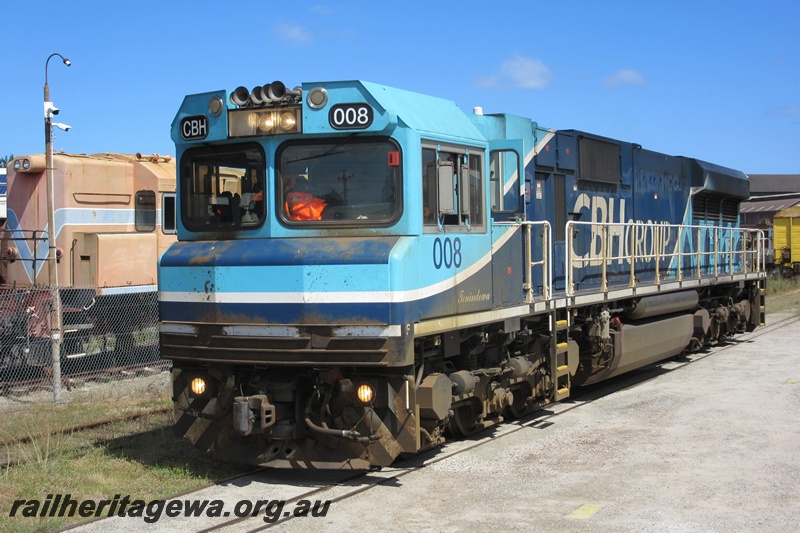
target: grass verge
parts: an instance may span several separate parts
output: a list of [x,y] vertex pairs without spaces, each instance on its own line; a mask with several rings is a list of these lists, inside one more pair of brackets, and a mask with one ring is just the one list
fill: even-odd
[[[25,412],[3,413],[0,428],[0,463],[12,463],[0,471],[0,531],[20,532],[52,531],[85,520],[80,517],[48,518],[19,516],[9,517],[14,500],[45,500],[48,494],[68,494],[77,501],[108,499],[120,495],[147,501],[199,487],[245,471],[246,467],[215,462],[199,452],[184,439],[177,438],[172,431],[172,410],[138,418],[109,423],[89,430],[50,434],[61,429],[170,406],[168,377],[161,375],[157,381],[136,383],[140,378],[102,387],[91,387],[81,395],[73,396],[70,404],[53,406],[51,399],[29,405]],[[19,442],[14,439],[29,435],[30,441]]]
[[782,276],[773,274],[767,278],[766,289],[766,310],[767,316],[786,313],[791,314],[800,314],[800,277],[788,278],[783,278]]

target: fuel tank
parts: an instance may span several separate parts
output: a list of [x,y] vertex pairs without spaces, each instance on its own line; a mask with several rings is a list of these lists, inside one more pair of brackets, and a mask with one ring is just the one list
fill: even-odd
[[666,318],[645,320],[634,323],[621,324],[619,330],[611,331],[611,344],[612,356],[604,371],[593,372],[583,382],[578,377],[573,384],[580,385],[589,385],[678,355],[687,347],[693,335],[694,325],[694,314],[685,314]]
[[619,356],[615,358],[616,364],[608,377],[612,377],[680,354],[688,345],[693,335],[694,323],[693,315],[687,314],[669,318],[634,324],[623,324],[621,332],[613,332],[612,337],[616,345],[621,345]]

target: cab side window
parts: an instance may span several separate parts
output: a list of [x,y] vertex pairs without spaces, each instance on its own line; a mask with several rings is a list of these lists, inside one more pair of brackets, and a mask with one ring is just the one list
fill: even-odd
[[422,147],[422,193],[423,223],[427,230],[438,231],[446,227],[450,230],[472,231],[476,228],[484,228],[484,204],[482,161],[482,152],[457,147],[447,148],[437,147]]
[[141,190],[136,192],[135,197],[135,228],[137,232],[151,232],[155,230],[156,224],[156,196],[154,191],[150,190]]

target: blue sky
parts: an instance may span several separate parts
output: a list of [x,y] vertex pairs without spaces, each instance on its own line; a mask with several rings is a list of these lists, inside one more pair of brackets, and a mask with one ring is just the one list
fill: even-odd
[[651,150],[695,157],[750,173],[800,174],[800,3],[795,0],[730,1],[630,1],[572,0],[481,2],[476,1],[328,2],[216,1],[48,1],[9,3],[3,9],[0,95],[4,103],[0,118],[0,155],[38,153],[44,150],[42,105],[46,58],[57,51],[72,60],[69,69],[54,57],[48,68],[51,98],[62,111],[56,119],[73,127],[68,133],[56,129],[55,149],[75,153],[117,152],[175,154],[168,129],[184,95],[244,85],[250,87],[281,79],[288,87],[314,81],[361,79],[452,99],[465,111],[481,105],[486,113],[508,112],[523,115],[553,129],[578,129],[639,144]]

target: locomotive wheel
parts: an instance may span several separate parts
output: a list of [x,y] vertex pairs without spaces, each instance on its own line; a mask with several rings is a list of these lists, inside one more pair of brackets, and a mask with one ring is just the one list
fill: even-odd
[[468,403],[454,409],[454,413],[449,422],[449,430],[455,437],[460,438],[472,436],[478,432],[480,428],[476,425],[477,419],[476,415],[473,411],[473,405]]
[[504,408],[504,415],[509,419],[517,419],[523,416],[528,410],[527,402],[526,401],[530,393],[527,387],[520,387],[513,390],[513,402]]

